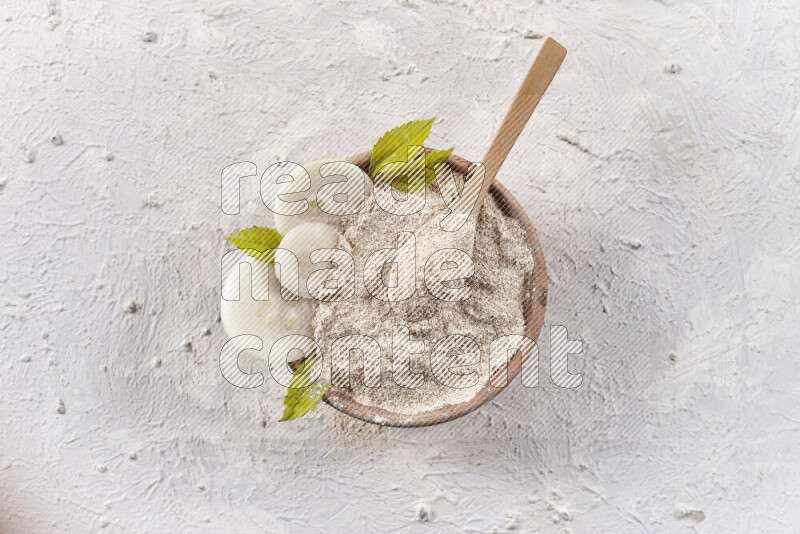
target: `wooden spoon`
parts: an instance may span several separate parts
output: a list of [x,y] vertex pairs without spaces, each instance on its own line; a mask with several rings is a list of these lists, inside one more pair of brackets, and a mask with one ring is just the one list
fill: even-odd
[[502,123],[482,161],[485,171],[484,179],[476,202],[472,211],[477,213],[496,175],[557,72],[566,54],[566,49],[551,38],[547,38],[518,90]]
[[[468,177],[460,196],[448,207],[456,213],[461,215],[462,219],[457,226],[459,233],[470,252],[472,248],[469,237],[475,235],[474,227],[477,215],[488,192],[498,172],[546,90],[552,81],[566,55],[566,49],[553,39],[547,38],[519,88],[506,114],[502,123],[482,161],[482,166],[475,166]],[[459,228],[472,213],[466,228]],[[453,231],[453,229],[442,225],[443,230]],[[451,225],[456,223],[450,220]]]
[[443,197],[450,197],[451,201],[446,200],[452,213],[441,220],[436,216],[415,230],[417,255],[423,259],[419,266],[400,264],[401,276],[407,276],[406,270],[418,269],[416,297],[392,302],[393,313],[410,321],[418,321],[436,313],[444,300],[433,298],[423,287],[425,259],[437,248],[441,248],[439,236],[443,230],[451,233],[447,240],[462,252],[473,258],[476,233],[477,215],[494,179],[510,151],[558,70],[566,54],[565,48],[552,39],[547,38],[519,88],[501,125],[480,165],[472,166],[460,195],[453,180],[442,179],[439,183]]

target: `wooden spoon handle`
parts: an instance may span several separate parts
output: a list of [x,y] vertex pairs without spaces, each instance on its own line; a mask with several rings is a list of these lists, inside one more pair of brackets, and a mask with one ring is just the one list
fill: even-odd
[[540,100],[553,79],[566,55],[566,49],[554,40],[547,38],[521,85],[503,121],[482,161],[485,169],[485,175],[480,193],[472,211],[478,211],[496,175]]

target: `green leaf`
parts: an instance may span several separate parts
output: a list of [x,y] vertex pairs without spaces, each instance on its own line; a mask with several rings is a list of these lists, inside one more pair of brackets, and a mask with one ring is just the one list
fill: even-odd
[[446,162],[454,150],[454,146],[446,150],[436,150],[422,156],[423,152],[422,147],[415,147],[409,146],[405,158],[399,159],[400,150],[392,156],[396,161],[385,163],[378,169],[377,181],[387,182],[393,187],[401,191],[413,193],[421,189],[435,180],[437,175],[433,165]]
[[283,421],[292,420],[303,416],[315,408],[318,402],[329,388],[329,384],[318,381],[308,384],[310,371],[316,363],[316,357],[312,355],[307,359],[300,363],[294,372],[284,400],[285,411],[279,421]]
[[435,180],[437,176],[435,172],[434,165],[446,162],[449,158],[455,147],[444,150],[435,150],[430,153],[426,154],[426,179],[424,185],[427,185]]
[[384,163],[376,169],[375,182],[381,182],[388,183],[393,187],[402,191],[406,191],[419,183],[423,183],[425,175],[425,160],[423,156],[425,149],[421,146],[403,146],[396,152]]
[[429,134],[436,117],[426,120],[412,121],[392,129],[383,135],[373,147],[368,174],[374,177],[375,171],[385,163],[395,161],[405,161],[406,152],[402,152],[400,160],[391,160],[392,156],[400,150],[409,145],[422,145]]
[[259,260],[269,263],[274,261],[275,250],[279,245],[282,238],[281,234],[274,229],[263,227],[253,227],[239,231],[224,238],[249,255]]

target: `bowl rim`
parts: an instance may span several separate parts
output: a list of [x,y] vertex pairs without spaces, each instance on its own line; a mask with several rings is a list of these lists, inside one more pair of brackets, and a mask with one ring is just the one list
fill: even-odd
[[[338,390],[330,390],[322,398],[327,404],[345,414],[363,421],[384,426],[405,427],[423,427],[444,423],[466,415],[494,398],[507,388],[521,371],[523,365],[533,350],[516,352],[507,365],[497,371],[477,394],[470,400],[417,414],[403,414],[359,403],[345,392]],[[525,237],[534,258],[534,267],[529,280],[529,298],[524,309],[525,323],[525,336],[537,342],[543,325],[547,301],[547,270],[541,245],[534,227],[524,210],[514,196],[496,179],[488,191],[498,202],[505,213],[517,220],[525,232]],[[475,164],[452,153],[448,161],[454,170],[466,174]],[[346,160],[367,171],[372,151],[368,150],[350,157]],[[503,379],[504,374],[506,379],[505,386],[495,386],[491,384]]]

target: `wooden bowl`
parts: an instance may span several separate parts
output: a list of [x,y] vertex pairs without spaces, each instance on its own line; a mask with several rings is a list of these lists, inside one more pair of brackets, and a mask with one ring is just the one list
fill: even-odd
[[[507,378],[506,387],[496,387],[488,383],[471,400],[414,415],[402,414],[371,406],[364,405],[356,401],[345,392],[331,390],[323,398],[329,405],[350,416],[364,421],[386,426],[409,427],[428,426],[447,422],[470,413],[502,392],[520,372],[523,364],[530,355],[530,351],[523,352],[518,351],[510,360],[507,366],[495,372],[489,382],[502,383],[505,374]],[[507,189],[495,180],[489,191],[506,214],[517,220],[525,232],[534,260],[534,267],[530,281],[530,297],[525,308],[525,335],[531,339],[537,340],[544,321],[547,297],[547,273],[542,248],[533,225],[523,209]],[[468,161],[455,155],[451,155],[448,162],[454,170],[466,174],[472,164]],[[349,157],[348,160],[366,171],[369,165],[371,150]]]

